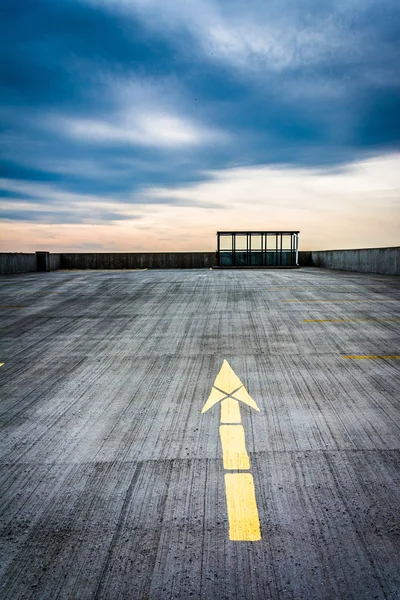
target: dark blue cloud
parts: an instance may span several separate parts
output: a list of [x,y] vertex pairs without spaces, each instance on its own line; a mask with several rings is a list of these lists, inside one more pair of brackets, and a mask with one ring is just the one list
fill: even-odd
[[44,224],[85,224],[100,223],[102,224],[116,221],[140,219],[140,216],[132,215],[125,215],[118,213],[108,212],[98,213],[98,211],[86,212],[61,211],[59,212],[49,210],[45,211],[21,210],[11,210],[0,208],[0,219],[7,221],[31,221]]
[[[148,19],[138,10],[115,10],[115,3],[68,0],[5,0],[0,5],[0,127],[4,133],[0,148],[1,176],[14,180],[47,184],[71,193],[97,195],[131,203],[144,201],[140,194],[150,186],[168,187],[204,179],[204,171],[236,166],[277,163],[305,166],[336,166],[368,155],[398,149],[400,138],[400,39],[400,5],[393,0],[376,3],[354,2],[343,10],[336,1],[298,3],[293,0],[281,3],[247,2],[215,2],[216,11],[233,29],[249,19],[254,23],[258,46],[250,37],[240,45],[240,36],[218,44],[218,36],[209,39],[203,16],[199,14],[198,27],[180,18],[178,3],[175,15],[163,16],[163,4]],[[62,118],[116,124],[122,110],[143,111],[147,105],[146,93],[140,87],[152,89],[150,101],[160,111],[170,111],[201,128],[228,134],[225,140],[210,136],[203,143],[165,146],[111,139],[73,136],[63,124]],[[36,211],[8,211],[4,219],[39,219]],[[60,216],[50,211],[41,217],[59,222]],[[6,199],[16,199],[18,194],[10,189],[1,195]],[[282,30],[282,48],[279,34],[268,46],[268,36]],[[80,218],[67,210],[62,219]],[[263,41],[272,56],[266,57],[262,51]],[[129,81],[136,83],[129,93]],[[105,211],[104,220],[113,216]]]
[[[116,73],[124,74],[133,71],[139,74],[154,75],[164,74],[169,68],[173,48],[160,41],[159,37],[149,38],[139,23],[125,18],[74,0],[33,0],[28,4],[23,0],[6,0],[0,5],[1,65],[1,89],[13,102],[33,108],[58,105],[64,108],[70,106],[77,110],[99,109],[108,105],[106,96],[99,95],[94,98],[91,93],[97,88],[92,84],[98,73],[112,67]],[[90,104],[96,100],[95,107]]]
[[386,89],[377,92],[371,97],[365,97],[363,102],[360,107],[360,115],[355,129],[358,140],[368,147],[372,145],[380,147],[385,146],[398,148],[400,137],[400,90]]

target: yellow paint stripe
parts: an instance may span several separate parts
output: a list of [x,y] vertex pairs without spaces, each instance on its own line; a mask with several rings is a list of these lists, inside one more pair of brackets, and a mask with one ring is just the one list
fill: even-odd
[[260,525],[253,478],[250,473],[231,473],[225,475],[225,480],[226,496],[229,524],[229,537],[231,541],[259,541],[261,537]]
[[349,359],[396,359],[400,359],[400,355],[343,355],[342,358]]
[[243,386],[242,382],[233,370],[226,359],[225,359],[219,372],[215,380],[214,385],[217,388],[224,391],[226,394],[230,394],[239,388]]
[[0,367],[4,365],[4,363],[0,363]]
[[258,411],[260,411],[255,401],[250,396],[239,378],[232,369],[227,360],[224,360],[220,370],[214,382],[213,388],[207,401],[200,412],[204,413],[217,403],[231,393],[234,398],[244,403]]
[[25,306],[21,305],[2,305],[1,307],[0,305],[0,309],[19,308],[25,308]]
[[214,387],[212,387],[211,392],[207,400],[207,401],[203,407],[201,413],[205,412],[211,408],[220,401],[228,395],[228,393],[223,392],[225,391],[218,390]]
[[238,400],[251,407],[258,412],[260,412],[260,410],[256,403],[251,397],[244,386],[243,385],[240,389],[232,393],[233,397]]
[[[265,288],[269,291],[274,291],[290,289],[298,290],[302,290],[307,289],[307,290],[312,289],[316,291],[319,290],[331,290],[333,289],[339,291],[336,286],[319,286],[313,285],[307,286],[303,286],[297,285],[299,286],[281,286]],[[357,290],[353,288],[359,288],[361,284],[355,284],[352,288],[348,287],[341,287],[340,293],[353,293],[357,291]],[[368,288],[377,288],[381,289],[382,287],[381,285],[373,284],[368,284]],[[395,285],[389,287],[391,287],[395,289]]]
[[371,319],[366,318],[366,319],[361,318],[359,319],[306,319],[302,322],[313,323],[335,323],[358,322],[400,322],[400,318],[375,319],[371,318]]
[[317,299],[289,299],[280,301],[288,303],[321,302],[329,302],[333,303],[346,302],[352,303],[375,302],[396,302],[399,300],[390,300],[386,299],[378,300],[374,300],[366,299],[362,300],[342,299],[321,300]]
[[242,425],[221,425],[219,429],[223,454],[223,459],[224,469],[235,470],[250,470],[250,460],[246,450],[244,429]]
[[220,423],[230,423],[241,424],[241,417],[239,405],[238,401],[232,398],[228,398],[228,399],[221,401],[221,412]]
[[[337,287],[333,286],[328,287],[324,286],[278,286],[280,287],[275,287],[265,288],[269,291],[289,290],[309,290],[311,289],[316,291],[328,289],[333,289],[337,290]],[[354,293],[355,290],[346,290],[346,291],[342,293]]]

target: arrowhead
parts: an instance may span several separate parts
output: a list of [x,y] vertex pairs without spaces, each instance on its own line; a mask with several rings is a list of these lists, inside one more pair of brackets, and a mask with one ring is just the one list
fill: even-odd
[[248,393],[246,389],[239,378],[232,369],[227,360],[224,360],[221,368],[216,378],[212,389],[210,395],[201,412],[204,413],[218,402],[223,400],[231,394],[233,399],[240,401],[258,411],[260,410],[255,402]]

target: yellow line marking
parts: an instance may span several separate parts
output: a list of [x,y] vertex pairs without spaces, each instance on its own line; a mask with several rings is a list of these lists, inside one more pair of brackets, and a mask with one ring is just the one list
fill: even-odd
[[[239,400],[258,411],[260,411],[255,401],[251,398],[243,384],[225,359],[215,380],[209,396],[201,412],[204,413],[217,403],[221,401],[221,424],[219,430],[222,448],[224,470],[250,470],[250,459],[246,450],[244,429],[241,423]],[[226,496],[229,525],[229,539],[233,541],[256,541],[261,540],[260,525],[254,487],[253,476],[249,473],[230,473],[225,475]]]
[[4,306],[0,306],[0,309],[19,308],[25,308],[25,306],[21,305],[2,305]]
[[240,409],[238,401],[232,398],[228,398],[221,401],[221,410],[220,423],[228,423],[241,424],[241,418]]
[[336,323],[357,322],[400,322],[400,318],[376,319],[360,318],[358,319],[306,319],[302,322],[313,323]]
[[246,450],[244,429],[242,425],[221,425],[219,429],[223,454],[224,469],[229,470],[250,470],[250,460]]
[[261,540],[260,524],[257,507],[253,477],[250,473],[230,473],[225,475],[225,480],[226,496],[229,524],[229,539],[232,541],[257,541]]
[[[265,288],[269,291],[274,291],[290,289],[298,290],[302,290],[307,289],[307,290],[312,289],[316,291],[321,290],[329,290],[333,289],[339,291],[336,286],[317,286],[313,285],[307,286],[297,286],[282,286]],[[359,291],[353,288],[360,288],[360,284],[355,284],[352,289],[350,287],[346,288],[341,286],[340,293],[353,293]],[[378,287],[380,290],[382,287],[381,285],[373,284],[369,284],[367,288],[373,288]],[[392,286],[396,290],[395,285]],[[377,293],[383,293],[382,291]]]
[[4,363],[0,363],[0,367],[4,365]]
[[[277,287],[266,288],[268,292],[269,291],[289,290],[308,290],[312,289],[316,291],[327,289],[333,289],[337,290],[337,288],[333,286],[329,287],[321,286],[281,286]],[[355,290],[348,290],[344,293],[354,293]]]
[[400,355],[343,355],[342,358],[349,359],[400,359]]
[[258,411],[260,410],[255,402],[248,393],[242,382],[229,365],[228,361],[224,360],[221,368],[214,382],[210,395],[201,412],[204,413],[218,402],[230,396],[234,399],[244,403]]
[[399,300],[389,299],[382,299],[378,300],[372,299],[357,300],[347,299],[333,299],[329,300],[309,299],[289,299],[280,301],[288,303],[311,302],[329,302],[333,303],[344,302],[358,303],[363,302],[396,302]]

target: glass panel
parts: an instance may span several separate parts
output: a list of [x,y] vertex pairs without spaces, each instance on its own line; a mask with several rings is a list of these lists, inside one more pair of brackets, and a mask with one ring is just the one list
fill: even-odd
[[239,250],[247,250],[247,236],[245,235],[236,235],[235,238],[235,247],[236,251]]
[[261,235],[253,235],[255,234],[251,235],[251,250],[254,251],[261,251]]
[[[267,238],[267,250],[276,250],[276,235],[268,235]],[[279,246],[278,247],[279,249]]]
[[235,254],[235,265],[240,266],[248,265],[247,264],[247,251],[236,251]]
[[291,248],[291,235],[283,235],[282,238],[282,249],[285,250],[290,250]]
[[265,258],[265,265],[268,266],[274,266],[278,264],[277,261],[279,255],[274,251],[270,250],[272,251],[267,251]]
[[229,266],[231,266],[233,263],[233,253],[230,251],[222,251],[224,252],[220,252],[220,265]]
[[266,247],[267,251],[265,256],[264,263],[267,266],[272,266],[277,264],[277,255],[276,250],[277,236],[273,234],[266,236]]
[[220,250],[232,250],[232,235],[222,235],[224,236],[220,236]]
[[251,243],[251,247],[250,262],[251,265],[262,265],[262,236],[253,234],[250,239]]

